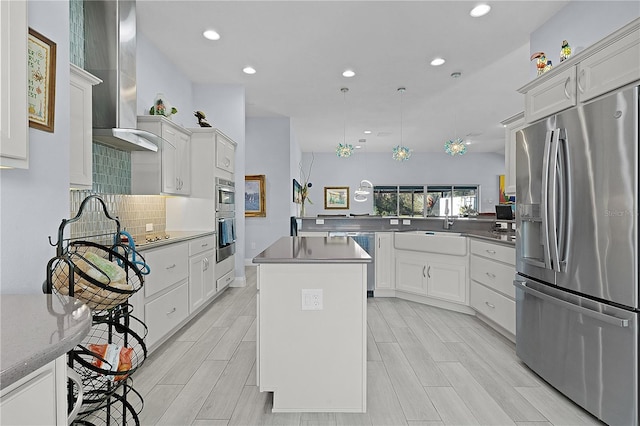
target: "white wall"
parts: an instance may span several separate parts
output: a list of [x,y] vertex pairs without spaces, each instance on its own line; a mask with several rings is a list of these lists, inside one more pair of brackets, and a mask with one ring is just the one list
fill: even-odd
[[[531,53],[542,51],[546,53],[547,59],[552,60],[553,65],[559,64],[559,57],[562,41],[567,40],[572,48],[572,54],[576,54],[632,21],[640,16],[640,2],[636,1],[571,1],[554,16],[533,32],[530,37],[530,49]],[[532,80],[538,75],[534,63],[530,69],[530,76]]]
[[290,118],[246,118],[246,175],[265,175],[266,187],[266,217],[245,217],[245,260],[249,262],[254,257],[274,242],[280,237],[289,235],[289,221],[292,202],[292,183],[290,170],[284,166],[289,161],[290,149]]
[[0,293],[41,293],[46,276],[46,264],[55,254],[55,249],[49,245],[47,236],[52,236],[53,242],[57,241],[57,231],[62,219],[69,217],[69,117],[69,6],[67,1],[28,1],[28,25],[57,43],[56,67],[55,114],[54,134],[29,128],[30,165],[28,170],[0,170]]
[[[504,174],[504,156],[496,153],[479,153],[453,157],[443,153],[413,153],[409,161],[397,162],[391,158],[391,154],[375,153],[361,153],[357,152],[348,158],[340,158],[332,153],[303,153],[303,167],[307,173],[312,156],[315,156],[310,181],[314,184],[308,194],[313,203],[306,207],[305,216],[314,216],[318,214],[373,213],[372,196],[367,202],[357,203],[353,201],[354,192],[362,179],[370,180],[374,185],[413,184],[480,184],[481,212],[495,212],[494,206],[498,203],[499,174]],[[350,186],[350,210],[324,210],[324,186]]]
[[178,109],[178,113],[171,117],[172,121],[185,127],[197,127],[197,120],[194,115],[192,88],[192,82],[162,53],[152,44],[144,34],[138,32],[137,37],[137,115],[149,115],[149,111],[158,93],[163,93],[170,104]]

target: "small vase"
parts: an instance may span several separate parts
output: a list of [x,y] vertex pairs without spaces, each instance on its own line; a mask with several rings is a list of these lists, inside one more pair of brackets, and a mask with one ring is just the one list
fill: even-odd
[[304,217],[305,215],[305,205],[304,200],[301,204],[300,213],[300,217]]

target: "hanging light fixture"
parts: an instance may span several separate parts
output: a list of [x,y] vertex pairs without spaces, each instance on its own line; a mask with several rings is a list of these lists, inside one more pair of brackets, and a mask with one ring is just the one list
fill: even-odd
[[341,158],[347,158],[351,156],[353,152],[354,148],[352,144],[346,143],[346,94],[349,90],[348,88],[344,87],[340,89],[343,94],[344,103],[343,126],[343,141],[337,145],[336,150],[336,155]]
[[449,140],[444,144],[445,152],[451,156],[460,155],[464,155],[467,149],[466,146],[461,138],[456,138],[452,140]]
[[[446,153],[452,156],[460,155],[464,155],[467,149],[466,145],[463,140],[463,139],[456,136],[452,139],[445,142],[444,147]],[[452,78],[456,79],[461,76],[461,72],[453,72],[451,75]],[[454,111],[454,137],[457,133],[456,124],[456,115]]]
[[400,93],[400,144],[393,148],[392,154],[392,158],[397,161],[404,161],[408,160],[411,156],[411,150],[402,144],[403,142],[403,112],[402,105],[403,93],[407,90],[403,87],[401,87],[396,90]]

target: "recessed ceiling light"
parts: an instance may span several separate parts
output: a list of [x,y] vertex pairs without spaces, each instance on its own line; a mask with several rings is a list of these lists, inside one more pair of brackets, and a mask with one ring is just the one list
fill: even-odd
[[366,130],[362,133],[366,134],[370,134],[373,132],[370,130]]
[[256,72],[256,71],[253,67],[249,66],[248,66],[244,68],[243,67],[243,72],[247,74],[255,74]]
[[348,78],[355,76],[355,72],[353,70],[349,69],[347,69],[341,74],[345,77],[349,77]]
[[491,6],[490,6],[486,4],[480,4],[473,8],[470,12],[470,16],[474,17],[480,17],[486,15],[491,10]]
[[436,58],[435,58],[429,63],[433,66],[439,66],[445,63],[445,59],[438,57]]
[[214,30],[207,30],[203,32],[203,36],[208,39],[211,40],[219,40],[221,35]]

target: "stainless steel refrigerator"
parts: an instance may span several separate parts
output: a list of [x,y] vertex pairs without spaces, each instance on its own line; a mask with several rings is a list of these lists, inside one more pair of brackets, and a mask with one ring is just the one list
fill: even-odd
[[514,284],[516,288],[516,352],[520,359],[545,380],[595,416],[610,425],[638,425],[638,327],[639,299],[637,242],[638,216],[638,149],[639,87],[629,87],[532,124],[516,134],[517,274]]

